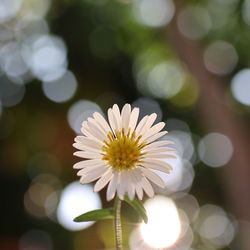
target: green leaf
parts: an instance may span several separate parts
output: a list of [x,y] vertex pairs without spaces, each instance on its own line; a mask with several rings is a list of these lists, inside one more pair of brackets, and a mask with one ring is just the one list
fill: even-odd
[[138,199],[130,200],[127,195],[124,198],[124,199],[129,205],[135,209],[135,210],[143,220],[146,224],[148,222],[148,218],[147,215],[146,210],[143,205],[143,203],[139,200]]
[[112,208],[107,208],[105,209],[100,209],[91,211],[78,216],[74,219],[75,222],[79,222],[94,221],[109,219],[113,219],[114,217],[114,209]]

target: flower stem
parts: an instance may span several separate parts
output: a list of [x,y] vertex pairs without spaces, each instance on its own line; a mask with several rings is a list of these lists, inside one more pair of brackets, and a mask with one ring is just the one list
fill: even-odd
[[119,197],[116,197],[114,206],[115,210],[115,232],[116,246],[116,250],[122,250],[122,234],[121,217],[121,199],[120,201]]

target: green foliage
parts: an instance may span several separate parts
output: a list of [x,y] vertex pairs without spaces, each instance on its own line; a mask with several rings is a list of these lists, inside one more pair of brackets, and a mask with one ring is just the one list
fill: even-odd
[[105,209],[101,209],[95,210],[85,213],[81,215],[80,215],[74,219],[75,222],[79,222],[94,221],[109,219],[113,219],[114,217],[114,209],[112,208],[107,208]]
[[143,205],[142,202],[137,199],[131,200],[126,196],[125,196],[124,200],[132,207],[133,207],[138,214],[143,220],[146,224],[148,221],[148,219],[147,215],[146,210]]

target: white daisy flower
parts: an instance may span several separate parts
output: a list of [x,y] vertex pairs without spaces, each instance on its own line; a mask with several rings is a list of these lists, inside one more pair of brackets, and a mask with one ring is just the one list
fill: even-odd
[[164,188],[164,182],[155,171],[156,170],[168,173],[172,170],[171,166],[166,162],[166,158],[175,158],[174,150],[168,147],[173,142],[166,140],[157,141],[168,132],[162,130],[166,123],[162,122],[153,125],[157,116],[155,113],[145,116],[138,124],[139,108],[133,108],[128,104],[124,105],[121,112],[116,104],[108,110],[108,123],[101,114],[95,112],[92,118],[88,118],[88,120],[83,122],[81,130],[84,136],[76,136],[73,146],[79,150],[73,154],[85,159],[75,164],[72,168],[79,169],[78,175],[82,184],[89,183],[98,180],[94,187],[94,191],[98,192],[108,184],[107,193],[107,200],[111,200],[115,197],[116,191],[119,198],[122,199],[126,193],[132,201],[136,194],[141,201],[144,191],[151,198],[154,194],[154,190],[151,183],[154,183],[160,187]]

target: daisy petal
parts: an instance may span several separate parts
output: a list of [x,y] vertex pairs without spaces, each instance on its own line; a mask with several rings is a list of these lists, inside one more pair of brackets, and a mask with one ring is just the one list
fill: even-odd
[[149,197],[153,197],[154,195],[154,191],[151,184],[150,183],[144,176],[141,180],[141,184],[143,189],[144,189],[146,193]]
[[115,195],[117,187],[118,181],[118,174],[119,173],[115,172],[108,186],[106,196],[107,196],[107,200],[109,201],[113,199]]
[[[101,141],[104,141],[106,137],[106,136],[103,131],[99,128],[97,124],[93,118],[89,118],[87,121],[87,124],[88,128],[87,128],[89,133],[96,138]],[[94,120],[94,124],[93,122]]]
[[122,122],[122,126],[124,129],[126,134],[128,131],[129,123],[130,119],[131,107],[129,104],[125,104],[123,108],[121,114]]
[[91,147],[89,147],[81,143],[74,143],[73,146],[74,147],[79,150],[86,150],[91,152],[100,153],[101,152],[100,149],[96,149]]
[[146,150],[155,148],[168,145],[173,145],[174,143],[174,142],[166,140],[161,140],[163,141],[156,141],[149,144],[144,147],[143,150]]
[[113,111],[113,117],[114,117],[117,129],[117,130],[121,130],[122,123],[121,118],[121,116],[119,108],[117,104],[114,104],[112,109]]
[[142,158],[148,158],[146,157],[151,158],[156,158],[160,159],[158,158],[169,159],[175,159],[177,158],[176,155],[166,152],[168,153],[160,153],[154,152],[156,153],[148,153]]
[[154,113],[152,114],[148,117],[147,121],[143,127],[142,128],[140,132],[141,135],[144,136],[144,133],[147,133],[148,129],[152,126],[155,121],[157,117],[157,115],[158,114]]
[[158,159],[160,160],[151,158],[148,157],[147,159],[144,159],[143,163],[156,164],[164,166],[168,166],[169,165],[166,161],[162,160]]
[[143,196],[143,190],[140,184],[140,182],[141,178],[142,178],[140,173],[137,172],[139,172],[136,168],[135,172],[134,170],[132,175],[131,173],[131,175],[135,184],[135,190],[137,195],[140,200],[142,200]]
[[164,188],[165,188],[165,184],[163,180],[155,173],[154,172],[149,170],[146,168],[140,168],[141,170],[147,178],[148,179],[152,182],[159,186],[159,187]]
[[128,177],[127,181],[128,191],[128,195],[130,200],[133,200],[135,195],[135,185],[133,181],[133,179],[130,173],[131,172],[127,172],[127,179]]
[[129,123],[129,128],[131,133],[133,133],[133,131],[134,131],[138,120],[139,114],[139,108],[134,108],[131,113]]
[[75,142],[83,144],[91,148],[97,149],[101,149],[102,145],[102,144],[91,139],[87,137],[83,136],[78,136],[75,138]]
[[123,200],[124,196],[124,194],[125,194],[127,190],[126,191],[127,183],[126,173],[125,171],[121,171],[120,173],[119,171],[118,181],[117,190],[117,194],[120,199]]
[[97,179],[105,173],[106,169],[107,168],[99,168],[94,171],[90,171],[87,175],[83,175],[80,180],[81,183],[84,184],[89,183],[96,180]]
[[116,123],[112,109],[110,108],[108,111],[108,117],[109,123],[114,134],[115,134],[116,130],[118,130],[117,125],[116,127]]
[[87,160],[81,161],[73,165],[73,168],[76,169],[80,169],[90,166],[102,166],[103,164],[103,162],[99,159],[95,159],[91,160]]
[[145,124],[147,122],[148,116],[143,117],[142,119],[137,126],[135,132],[137,137],[138,136],[140,135],[140,132],[142,128]]
[[94,187],[94,192],[98,192],[105,187],[110,180],[112,178],[113,174],[112,170],[109,167],[108,171],[106,171],[102,177],[97,181]]
[[154,148],[148,149],[143,148],[141,151],[142,154],[149,153],[164,153],[171,152],[175,153],[177,151],[173,148],[167,147],[158,147]]
[[150,137],[146,140],[147,145],[148,144],[158,139],[163,136],[167,133],[167,131],[164,131],[160,132]]
[[136,188],[136,193],[140,201],[141,200],[143,199],[143,190],[141,186],[142,185],[137,184],[135,188]]
[[157,124],[152,127],[145,132],[141,139],[141,141],[143,141],[152,136],[156,134],[164,128],[165,124],[164,122],[161,122]]
[[92,134],[93,132],[91,134],[91,132],[86,121],[84,122],[83,123],[81,128],[81,132],[87,137],[98,143],[104,144],[103,143],[103,141],[99,139]]
[[93,116],[98,123],[104,130],[106,133],[107,135],[111,130],[111,129],[109,125],[105,119],[100,113],[96,112],[93,114]]
[[102,157],[103,156],[99,153],[84,151],[77,151],[72,154],[74,155],[82,158],[89,159],[101,159]]
[[[106,133],[104,129],[97,123],[95,119],[91,118],[88,118],[88,123],[90,131],[92,130],[92,131],[96,133],[96,132],[98,133],[98,137],[102,140],[104,140],[106,136]],[[95,133],[94,135],[96,135]]]
[[101,165],[93,165],[93,166],[91,165],[81,169],[81,170],[77,172],[77,175],[80,176],[84,176],[89,174],[89,172],[94,172],[100,170],[98,169],[103,169],[107,167],[103,165],[103,164]]
[[172,168],[168,163],[155,159],[146,159],[144,160],[146,161],[141,164],[142,166],[147,168],[152,169],[158,170],[163,172],[168,173],[172,170]]

